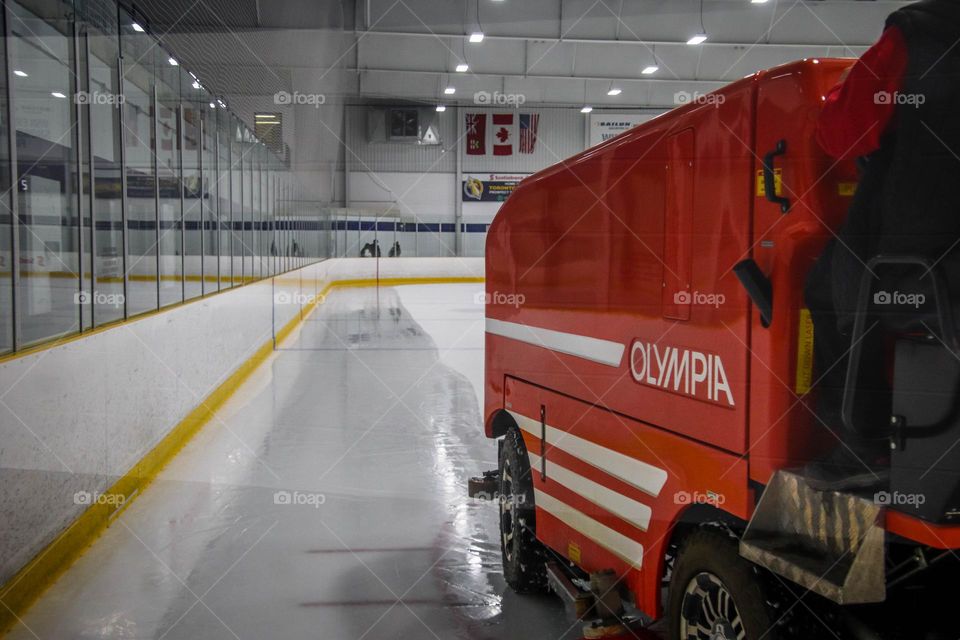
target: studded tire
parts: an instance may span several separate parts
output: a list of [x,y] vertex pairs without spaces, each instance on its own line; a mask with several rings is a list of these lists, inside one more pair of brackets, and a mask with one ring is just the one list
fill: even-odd
[[668,604],[668,614],[671,640],[777,640],[781,639],[765,595],[761,576],[753,565],[739,556],[737,541],[723,531],[701,530],[689,535],[681,545],[670,582]]
[[517,428],[509,428],[500,447],[499,463],[500,481],[499,491],[500,533],[504,578],[509,586],[518,593],[535,593],[544,591],[547,587],[546,572],[546,553],[544,547],[536,538],[536,529],[533,486],[528,456],[522,436]]

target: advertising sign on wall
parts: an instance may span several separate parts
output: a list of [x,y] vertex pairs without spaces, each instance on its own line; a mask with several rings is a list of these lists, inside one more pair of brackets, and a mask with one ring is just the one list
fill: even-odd
[[465,174],[462,183],[462,198],[464,202],[504,202],[524,178],[530,174],[507,174],[487,173],[485,174]]
[[600,114],[590,114],[590,147],[598,144],[616,136],[634,126],[652,119],[656,114],[645,113],[641,114],[620,114],[602,113]]

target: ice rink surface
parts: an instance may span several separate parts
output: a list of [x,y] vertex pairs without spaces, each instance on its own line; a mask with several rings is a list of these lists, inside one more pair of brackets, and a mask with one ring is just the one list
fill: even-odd
[[66,638],[290,639],[558,639],[579,637],[579,626],[568,622],[559,599],[547,596],[516,596],[506,587],[501,574],[496,507],[466,498],[466,478],[496,467],[496,445],[483,436],[479,399],[482,392],[484,323],[480,283],[335,290],[279,352],[244,384],[224,408],[41,599],[8,637],[47,640]]

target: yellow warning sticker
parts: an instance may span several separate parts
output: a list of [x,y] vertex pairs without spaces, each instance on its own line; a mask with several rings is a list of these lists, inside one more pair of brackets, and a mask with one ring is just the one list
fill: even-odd
[[567,556],[570,561],[577,564],[581,563],[581,549],[576,543],[570,542],[568,544],[568,552]]
[[813,370],[813,360],[814,330],[811,315],[808,309],[804,308],[800,310],[798,328],[797,362],[795,391],[799,396],[809,392],[812,384]]
[[843,197],[852,197],[856,191],[857,183],[855,182],[839,182],[838,185],[838,194]]
[[[757,171],[756,176],[756,195],[759,197],[765,197],[766,195],[763,169]],[[782,196],[782,169],[776,167],[774,170],[775,194],[777,196]]]

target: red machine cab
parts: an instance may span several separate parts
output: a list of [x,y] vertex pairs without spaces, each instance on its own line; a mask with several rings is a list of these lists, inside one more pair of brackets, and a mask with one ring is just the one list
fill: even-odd
[[[853,61],[809,59],[761,72],[701,97],[525,179],[501,209],[489,230],[486,253],[486,358],[484,411],[486,436],[501,439],[499,481],[504,570],[511,587],[534,591],[547,584],[546,560],[561,556],[583,574],[612,573],[638,609],[653,620],[664,615],[663,580],[671,579],[669,611],[672,637],[694,637],[691,625],[733,623],[719,615],[708,621],[682,607],[731,594],[741,619],[730,638],[779,621],[763,606],[766,578],[744,587],[745,576],[766,573],[839,605],[882,601],[900,573],[887,571],[893,543],[929,558],[960,545],[960,525],[856,496],[818,494],[781,471],[799,467],[837,444],[836,425],[823,425],[812,412],[813,328],[802,298],[806,274],[847,211],[856,187],[857,166],[829,158],[817,147],[814,132],[823,97]],[[822,536],[811,553],[836,564],[823,577],[810,565],[782,553],[782,548],[817,538],[800,519],[814,512],[849,524],[836,540]],[[797,522],[759,512],[762,495],[771,514],[797,513]],[[719,587],[700,575],[718,577]]]

